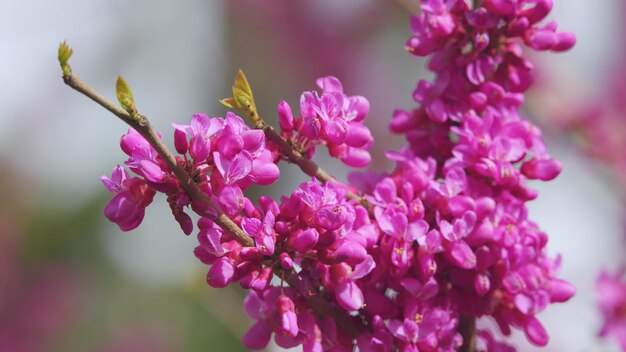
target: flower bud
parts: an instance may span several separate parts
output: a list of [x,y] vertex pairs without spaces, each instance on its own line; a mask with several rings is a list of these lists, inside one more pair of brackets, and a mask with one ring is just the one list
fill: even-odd
[[174,142],[176,151],[180,154],[186,154],[188,150],[189,144],[188,142],[186,133],[180,130],[176,129],[175,128],[174,135]]
[[235,269],[233,263],[228,257],[222,257],[214,262],[209,271],[207,275],[207,283],[211,286],[217,288],[223,288],[229,285],[235,274]]
[[293,115],[291,109],[289,105],[285,100],[281,100],[278,106],[278,119],[280,128],[282,132],[288,133],[292,131],[294,127],[294,120]]
[[284,295],[280,295],[276,302],[277,309],[279,317],[279,322],[278,326],[280,330],[284,333],[293,337],[297,336],[299,330],[297,321],[297,317],[295,311],[295,306],[292,300],[288,297]]

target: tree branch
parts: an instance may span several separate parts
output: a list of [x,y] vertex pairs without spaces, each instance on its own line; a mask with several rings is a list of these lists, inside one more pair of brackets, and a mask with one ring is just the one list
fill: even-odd
[[458,329],[463,338],[463,345],[459,348],[458,352],[476,352],[476,331],[475,318],[471,316],[461,316]]
[[192,200],[199,201],[211,207],[216,215],[211,219],[219,226],[233,235],[238,242],[245,246],[254,246],[254,241],[244,232],[225,214],[212,203],[207,195],[193,181],[189,175],[177,162],[175,157],[168,148],[158,136],[155,130],[150,123],[147,117],[137,114],[134,116],[125,111],[104,97],[75,75],[71,73],[63,75],[63,81],[70,87],[86,96],[115,115],[121,120],[133,128],[145,138],[155,149],[161,158],[165,161],[189,196]]

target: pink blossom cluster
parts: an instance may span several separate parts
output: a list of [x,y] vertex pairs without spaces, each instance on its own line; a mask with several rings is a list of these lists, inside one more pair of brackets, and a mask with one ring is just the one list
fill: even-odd
[[368,165],[372,158],[367,150],[373,145],[373,138],[369,130],[362,122],[369,111],[369,103],[363,96],[348,96],[344,94],[341,82],[335,77],[329,76],[317,79],[317,84],[323,91],[321,96],[316,92],[311,91],[303,93],[300,100],[300,117],[294,118],[291,108],[284,100],[279,103],[278,113],[282,136],[289,140],[295,147],[312,159],[316,145],[323,144],[327,146],[332,157],[338,158],[347,165],[353,167],[363,167]]
[[[156,191],[165,193],[174,215],[187,235],[194,229],[190,217],[182,211],[187,205],[200,215],[196,257],[209,266],[207,284],[220,288],[236,282],[250,292],[243,307],[255,322],[242,340],[248,349],[263,349],[273,336],[279,347],[303,346],[304,351],[353,351],[355,344],[363,352],[420,351],[455,351],[464,344],[461,328],[462,323],[486,316],[494,318],[504,335],[521,328],[532,343],[542,346],[548,342],[548,334],[536,316],[551,303],[567,301],[574,293],[572,285],[557,277],[561,259],[546,256],[547,235],[529,219],[525,203],[537,197],[537,192],[527,187],[526,180],[551,180],[559,174],[562,165],[548,154],[539,129],[519,115],[523,94],[532,81],[532,66],[522,55],[520,41],[537,50],[564,50],[574,44],[573,35],[556,32],[553,24],[537,28],[537,24],[550,10],[552,1],[485,1],[483,6],[472,10],[464,0],[423,0],[421,15],[412,19],[413,36],[406,45],[411,53],[422,55],[434,54],[428,66],[436,74],[433,82],[420,81],[413,95],[419,107],[411,111],[395,111],[390,130],[407,135],[408,147],[386,154],[396,165],[391,172],[353,174],[348,183],[308,181],[278,201],[262,195],[256,205],[241,192],[252,183],[266,185],[277,180],[279,153],[273,143],[266,143],[263,130],[251,130],[233,113],[224,119],[195,115],[189,125],[175,125],[175,148],[182,156],[178,161],[216,206],[255,242],[251,247],[210,219],[210,212],[190,200],[172,173],[147,142],[133,130],[122,138],[122,148],[129,157],[126,164],[138,177],[130,178],[119,166],[104,184],[116,195],[104,213],[124,231],[136,227]],[[338,79],[327,76],[316,81],[323,93],[305,92],[300,101],[300,116],[295,118],[286,101],[278,106],[281,137],[311,159],[318,144],[327,145],[331,154],[353,168],[368,165],[372,136],[362,122],[370,107],[365,98],[346,96]],[[512,347],[496,341],[488,330],[478,333],[479,344],[490,351],[512,351]],[[331,309],[321,312],[315,302],[324,300]],[[363,194],[360,200],[348,194]]]
[[600,336],[613,338],[617,340],[622,350],[626,350],[626,277],[624,268],[614,273],[602,272],[597,279],[596,287],[599,298],[599,308],[604,320],[602,328],[600,332]]
[[[182,156],[177,157],[177,161],[188,173],[193,181],[228,214],[235,214],[244,208],[246,202],[242,192],[252,184],[269,185],[279,178],[279,170],[275,163],[276,153],[265,142],[265,136],[262,131],[249,128],[241,117],[229,112],[225,118],[210,118],[203,114],[193,115],[189,125],[173,124],[175,129],[174,138],[176,151]],[[165,193],[172,212],[185,234],[189,235],[193,230],[193,220],[183,209],[187,206],[192,206],[196,212],[202,214],[210,210],[199,204],[193,204],[177,178],[152,146],[135,129],[131,129],[120,140],[121,149],[130,157],[124,164],[139,177],[130,177],[127,171],[119,165],[114,169],[111,178],[104,176],[100,178],[108,190],[116,195],[106,206],[105,215],[109,220],[115,223],[125,232],[137,227],[143,219],[146,207],[151,203],[156,192]]]

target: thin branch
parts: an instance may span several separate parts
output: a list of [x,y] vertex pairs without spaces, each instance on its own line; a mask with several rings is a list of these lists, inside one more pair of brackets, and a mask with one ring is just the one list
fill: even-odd
[[145,116],[137,114],[133,116],[105,98],[77,76],[71,73],[63,75],[63,82],[75,90],[83,94],[112,113],[139,133],[153,146],[159,155],[166,163],[178,179],[180,183],[192,200],[199,201],[211,207],[216,214],[212,219],[216,224],[233,235],[239,243],[245,246],[254,246],[254,241],[244,232],[225,214],[212,203],[209,198],[198,186],[191,178],[187,172],[177,163],[176,159],[169,149],[158,136],[155,130]]
[[462,335],[463,339],[463,345],[459,348],[458,352],[476,352],[476,329],[475,318],[471,316],[461,316],[458,331]]

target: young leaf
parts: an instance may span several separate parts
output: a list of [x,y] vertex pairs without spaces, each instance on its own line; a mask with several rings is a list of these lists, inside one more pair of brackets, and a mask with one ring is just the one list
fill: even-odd
[[128,85],[120,75],[118,77],[116,84],[116,95],[119,102],[123,109],[132,115],[137,112],[132,93]]

